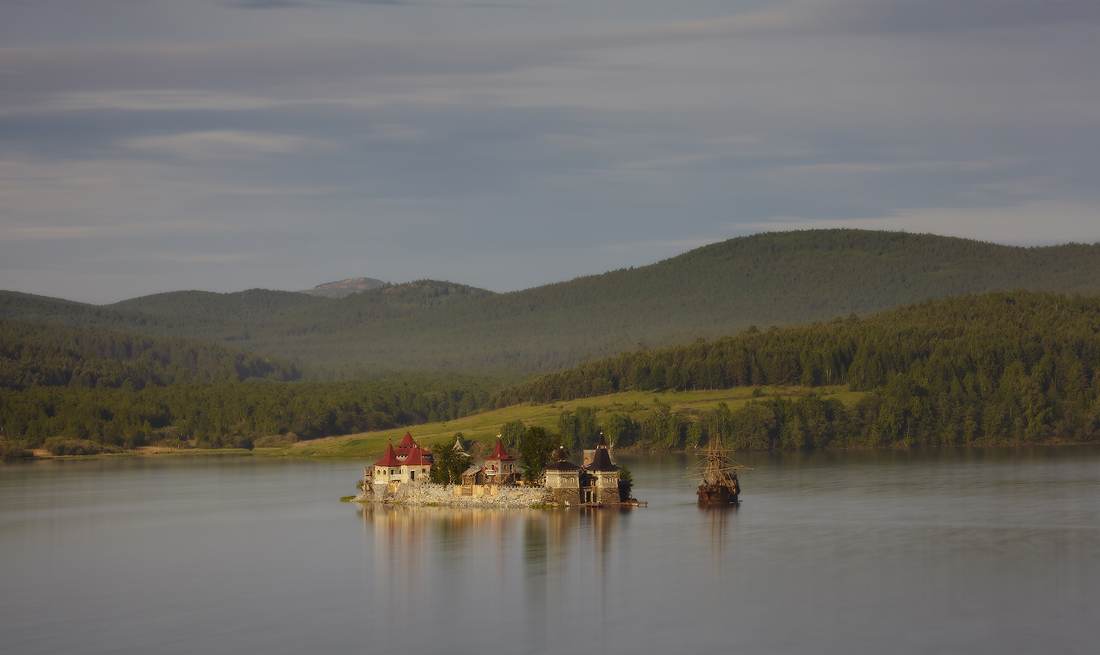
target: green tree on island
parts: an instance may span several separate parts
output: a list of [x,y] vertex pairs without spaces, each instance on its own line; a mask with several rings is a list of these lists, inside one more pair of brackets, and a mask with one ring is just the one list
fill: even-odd
[[[444,443],[432,447],[433,463],[430,473],[430,482],[444,484],[456,484],[461,483],[461,477],[468,465],[467,458],[460,455],[455,448],[455,443]],[[461,438],[461,432],[455,435],[456,440]]]
[[625,501],[630,497],[633,484],[633,480],[632,473],[626,465],[624,464],[619,466],[619,473],[620,477],[619,482],[619,490],[620,498]]
[[537,426],[527,427],[520,449],[520,467],[523,471],[525,480],[529,482],[535,482],[545,467],[551,463],[555,453],[562,444],[559,436],[550,433],[544,428]]

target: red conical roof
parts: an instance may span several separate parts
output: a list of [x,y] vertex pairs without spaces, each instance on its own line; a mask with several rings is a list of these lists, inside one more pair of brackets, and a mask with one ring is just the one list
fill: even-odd
[[400,466],[401,462],[397,458],[391,442],[387,448],[387,450],[382,459],[374,464],[374,466],[380,466],[393,467]]
[[418,449],[414,449],[403,463],[403,464],[411,466],[423,466],[429,464],[424,459],[422,455],[423,450]]
[[492,460],[511,461],[516,459],[507,453],[501,439],[499,439],[493,454],[485,458],[487,460]]
[[410,433],[408,431],[398,446],[400,448],[415,448],[416,444]]

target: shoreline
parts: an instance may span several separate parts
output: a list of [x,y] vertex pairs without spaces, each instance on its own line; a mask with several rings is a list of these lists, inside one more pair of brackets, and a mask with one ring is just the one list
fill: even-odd
[[410,486],[402,484],[393,494],[381,488],[375,488],[369,491],[364,491],[352,498],[350,502],[375,505],[421,507],[436,507],[456,509],[523,509],[554,506],[552,491],[546,487],[524,486],[498,486],[492,495],[458,495],[454,484],[441,484],[428,482]]
[[[292,448],[257,448],[252,450],[240,448],[212,449],[178,449],[163,447],[145,447],[116,453],[103,453],[84,455],[61,455],[39,454],[44,449],[33,449],[34,456],[4,460],[3,463],[142,457],[153,458],[195,456],[245,456],[263,458],[284,458],[362,461],[376,459],[380,454],[354,455],[319,453],[294,453]],[[1038,447],[1051,448],[1080,446],[1089,447],[1100,447],[1099,442],[1021,442],[989,444],[979,443],[951,445],[920,445],[914,446],[894,445],[860,448],[832,448],[789,450],[742,450],[729,452],[742,454],[749,453],[811,453],[897,451],[952,450],[971,448],[1009,448]],[[614,450],[614,454],[630,456],[671,455],[681,455],[701,452],[705,449],[666,449],[632,446]]]

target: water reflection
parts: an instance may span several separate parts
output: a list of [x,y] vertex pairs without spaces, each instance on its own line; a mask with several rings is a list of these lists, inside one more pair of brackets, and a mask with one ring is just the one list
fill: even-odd
[[603,654],[664,652],[918,655],[943,652],[1100,653],[1100,502],[1100,447],[907,452],[752,453],[743,462],[757,469],[745,479],[740,508],[698,508],[691,483],[682,479],[684,456],[650,457],[629,461],[639,495],[651,503],[642,509],[484,511],[349,505],[335,501],[360,469],[358,463],[258,460],[246,464],[217,458],[166,460],[123,459],[0,465],[0,554],[11,563],[0,576],[0,626],[5,653],[252,652],[279,655],[307,652],[546,653],[585,649]]
[[616,547],[619,524],[634,509],[616,508],[580,510],[524,510],[462,509],[355,504],[357,512],[363,520],[365,535],[373,541],[377,567],[388,572],[395,568],[426,569],[430,563],[424,559],[434,552],[457,553],[470,546],[487,547],[498,561],[503,561],[505,548],[511,547],[513,541],[519,540],[525,575],[541,578],[562,571],[568,554],[578,546],[596,572],[604,569],[604,560]]
[[740,504],[707,505],[699,504],[698,509],[705,522],[709,527],[709,544],[710,566],[713,580],[722,580],[722,561],[725,543],[730,527],[734,522]]
[[[525,622],[523,639],[542,644],[562,623],[579,619],[602,621],[611,596],[622,540],[620,533],[630,520],[631,509],[481,510],[360,504],[356,506],[372,556],[371,606],[376,617],[384,618],[382,629],[399,626],[408,617],[429,611],[435,597],[466,598],[488,610],[499,605],[506,615],[521,610],[524,616],[544,618]],[[449,613],[456,621],[463,611]]]

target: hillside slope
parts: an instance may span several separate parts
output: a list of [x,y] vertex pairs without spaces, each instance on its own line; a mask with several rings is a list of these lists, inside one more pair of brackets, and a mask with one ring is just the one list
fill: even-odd
[[[567,401],[611,393],[727,389],[749,385],[814,386],[846,383],[852,392],[871,392],[849,409],[815,393],[793,400],[766,397],[735,412],[722,411],[691,421],[658,404],[629,440],[672,448],[722,434],[734,448],[767,449],[789,448],[1097,442],[1100,435],[1100,298],[1018,291],[947,298],[920,303],[869,316],[770,331],[746,331],[738,335],[657,350],[625,353],[532,380],[499,393],[487,406],[507,407],[519,404]],[[604,433],[613,436],[615,426],[605,422]]]
[[[389,285],[337,300],[296,293],[256,289],[225,294],[197,291],[172,292],[134,299],[106,306],[99,306],[17,292],[0,291],[0,318],[73,327],[87,326],[159,337],[181,337],[228,344],[267,355],[301,360],[309,358],[311,344],[325,344],[333,333],[354,331],[362,325],[384,323],[413,314],[427,313],[459,303],[494,295],[490,291],[448,282],[421,280],[398,285]],[[348,363],[343,353],[335,352],[333,362],[340,365]]]
[[792,325],[856,313],[863,315],[927,299],[1016,288],[1093,295],[1100,292],[1100,246],[1068,245],[1044,248],[1019,248],[946,237],[849,230],[760,234],[707,246],[647,267],[620,270],[470,302],[427,316],[413,316],[370,328],[370,340],[357,340],[353,334],[342,335],[332,345],[365,360],[391,360],[390,353],[398,353],[408,365],[426,367],[442,365],[525,371],[552,371],[582,361],[636,348],[639,343],[654,347],[737,332],[750,326]]
[[[0,437],[35,445],[56,437],[129,447],[145,444],[248,445],[271,441],[294,442],[295,436],[321,437],[478,416],[461,425],[481,431],[497,426],[509,444],[525,430],[518,420],[552,421],[567,448],[590,445],[601,430],[615,445],[655,449],[693,448],[723,434],[732,448],[781,449],[1097,442],[1100,433],[1100,298],[1017,290],[931,300],[860,318],[854,316],[795,327],[756,330],[654,350],[637,350],[593,361],[489,395],[499,381],[468,376],[408,374],[380,381],[331,383],[276,382],[285,370],[249,367],[250,358],[217,346],[110,333],[101,330],[0,321]],[[190,374],[188,366],[205,363],[210,375]],[[494,407],[502,410],[489,420],[477,409]],[[602,397],[616,391],[629,405]],[[706,402],[684,403],[681,395]],[[539,406],[538,412],[513,410]]]
[[856,314],[864,315],[928,299],[1018,288],[1095,296],[1100,290],[1100,246],[1069,245],[1043,248],[1019,248],[944,237],[846,230],[757,235],[704,247],[651,266],[621,270],[459,304],[429,314],[417,313],[331,332],[326,341],[286,340],[272,344],[274,353],[286,354],[299,347],[305,361],[332,362],[338,354],[367,365],[420,368],[448,367],[525,373],[554,371],[579,362],[637,348],[640,342],[651,348],[737,332],[750,326],[785,326]]
[[285,314],[211,319],[211,312],[190,311],[181,315],[120,313],[115,308],[76,307],[71,302],[31,308],[26,294],[0,296],[0,315],[23,320],[93,324],[145,333],[235,342],[234,346],[302,362],[307,366],[360,375],[381,369],[456,369],[480,372],[526,374],[554,371],[580,362],[646,346],[651,348],[738,332],[748,326],[785,326],[856,314],[863,315],[911,303],[948,296],[1018,289],[1089,295],[1100,295],[1100,244],[1021,248],[941,236],[853,230],[815,230],[754,235],[707,246],[649,266],[618,270],[512,293],[496,294],[459,285],[431,281],[380,288],[338,300],[324,300]]
[[243,381],[252,378],[283,381],[297,380],[302,374],[296,365],[219,345],[179,338],[151,337],[93,328],[30,323],[0,319],[0,388],[18,391],[33,387],[142,388],[149,384],[160,386],[213,382]]
[[260,321],[293,313],[303,308],[325,303],[325,298],[301,293],[260,289],[252,289],[247,291],[228,293],[218,293],[194,290],[163,293],[123,301],[105,307],[121,313],[139,313],[212,320],[245,322]]

